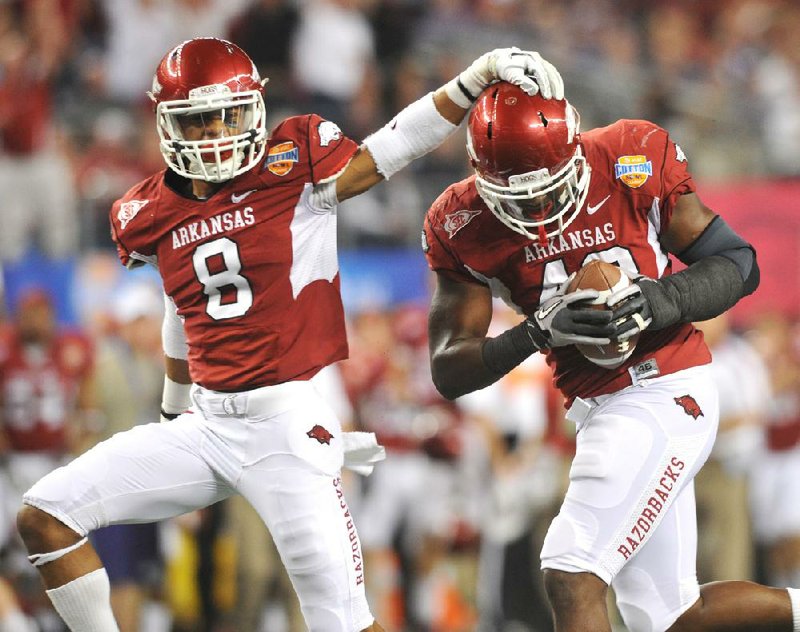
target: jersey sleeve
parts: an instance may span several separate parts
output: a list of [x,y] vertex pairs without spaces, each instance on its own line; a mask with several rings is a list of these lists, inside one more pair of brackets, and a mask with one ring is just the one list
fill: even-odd
[[661,156],[661,216],[661,229],[662,233],[668,226],[677,200],[681,195],[696,192],[696,186],[688,167],[688,159],[682,150],[663,128],[656,127],[661,145],[659,152]]
[[109,216],[111,229],[111,237],[115,244],[118,256],[123,265],[129,268],[136,267],[145,263],[156,264],[155,241],[153,237],[153,232],[155,217],[155,209],[157,205],[157,195],[153,187],[146,181],[134,187],[112,205]]
[[344,135],[338,125],[312,113],[308,118],[308,150],[313,183],[322,183],[334,178],[340,174],[353,158],[358,149],[357,143]]
[[278,149],[289,149],[296,145],[300,147],[299,161],[309,161],[306,168],[314,184],[324,183],[336,178],[352,159],[358,149],[356,142],[344,135],[338,125],[315,114],[290,117],[281,122],[271,134],[271,154]]
[[446,237],[447,233],[444,223],[448,210],[453,203],[453,196],[448,189],[433,204],[425,216],[421,238],[423,251],[430,269],[435,272],[442,274],[455,281],[477,283],[477,279],[465,268],[457,254],[449,246],[453,242]]

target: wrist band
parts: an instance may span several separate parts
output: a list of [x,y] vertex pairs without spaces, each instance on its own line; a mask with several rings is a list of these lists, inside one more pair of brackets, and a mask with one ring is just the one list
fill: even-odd
[[411,162],[438,147],[457,127],[438,112],[431,93],[430,93],[405,108],[388,124],[366,138],[363,142],[371,154],[379,172],[387,179]]

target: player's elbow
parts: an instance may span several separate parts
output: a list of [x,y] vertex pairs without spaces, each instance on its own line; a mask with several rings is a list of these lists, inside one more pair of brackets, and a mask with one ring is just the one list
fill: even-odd
[[445,362],[438,360],[434,357],[431,361],[431,370],[433,383],[437,391],[447,400],[454,400],[467,392],[456,378],[448,368]]
[[753,293],[758,287],[760,283],[760,271],[754,249],[753,252],[752,264],[748,275],[744,280],[743,295],[747,296]]

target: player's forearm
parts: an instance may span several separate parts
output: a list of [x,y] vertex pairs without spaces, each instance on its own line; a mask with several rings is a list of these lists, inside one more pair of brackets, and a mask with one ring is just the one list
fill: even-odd
[[486,338],[472,338],[455,342],[434,351],[431,356],[431,366],[433,382],[440,394],[447,399],[452,400],[471,392],[482,389],[497,381],[502,375],[489,368],[484,361],[482,349]]
[[165,375],[161,409],[161,421],[168,421],[174,419],[190,407],[190,396],[191,380],[187,360],[178,359],[165,356]]
[[639,282],[642,292],[649,304],[652,315],[651,329],[658,330],[675,324],[708,320],[721,314],[735,305],[744,295],[744,284],[734,264],[723,256],[713,256],[706,258],[675,274],[669,275],[657,280],[644,279]]

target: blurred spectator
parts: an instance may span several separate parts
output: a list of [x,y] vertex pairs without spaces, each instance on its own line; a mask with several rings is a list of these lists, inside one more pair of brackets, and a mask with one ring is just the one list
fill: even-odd
[[766,446],[753,467],[751,482],[751,496],[753,524],[756,541],[764,550],[763,571],[765,578],[777,586],[796,586],[800,580],[800,348],[796,324],[778,314],[761,318],[754,330],[753,339],[769,370],[771,386],[771,398],[767,409]]
[[23,613],[19,605],[17,598],[11,585],[3,576],[0,580],[0,629],[4,632],[36,632],[37,627],[33,621]]
[[[0,454],[3,458],[3,486],[0,495],[6,506],[2,507],[2,529],[7,532],[13,523],[14,504],[20,504],[23,493],[38,479],[66,462],[96,426],[95,400],[90,380],[94,361],[94,350],[89,340],[80,331],[62,330],[57,327],[52,302],[47,294],[38,288],[31,288],[20,297],[11,327],[0,332]],[[45,629],[52,625],[55,616],[37,576],[31,573],[22,544],[17,537],[8,535],[5,543],[7,547],[2,576],[15,578],[15,583],[27,605]]]
[[249,53],[259,70],[260,75],[269,79],[266,89],[268,104],[268,115],[272,120],[282,120],[285,108],[290,107],[293,89],[291,71],[291,43],[299,21],[299,13],[295,2],[291,0],[255,0],[248,9],[232,22],[228,37]]
[[[75,164],[78,191],[82,206],[82,233],[84,245],[94,248],[114,248],[109,235],[108,210],[112,203],[137,182],[143,179],[152,172],[151,165],[146,162],[140,150],[140,126],[130,111],[120,108],[108,108],[98,114],[93,123],[88,145]],[[153,136],[149,125],[146,129],[147,136]]]
[[224,37],[232,20],[246,5],[246,0],[104,0],[103,5],[108,26],[107,49],[105,53],[105,88],[107,97],[116,102],[134,104],[146,102],[146,91],[150,90],[154,69],[163,55],[164,50],[184,40],[200,36]]
[[771,26],[764,39],[768,48],[765,56],[755,69],[755,91],[761,103],[763,137],[769,171],[782,176],[800,176],[800,47],[797,42],[800,29],[800,8],[796,2],[786,4],[772,16]]
[[[163,303],[159,288],[150,283],[138,282],[123,288],[114,298],[112,318],[116,328],[115,333],[101,340],[98,346],[96,369],[93,378],[100,417],[99,431],[95,439],[103,440],[120,431],[129,429],[138,424],[156,422],[159,416],[163,381],[163,360],[160,339]],[[154,622],[144,625],[143,608],[147,600],[160,593],[162,570],[157,523],[137,525],[115,525],[92,532],[91,539],[108,572],[111,584],[111,602],[120,632],[138,632],[142,629],[157,632]]]
[[732,331],[728,314],[698,324],[712,353],[712,371],[719,390],[720,420],[718,435],[710,456],[695,480],[698,520],[698,575],[702,583],[735,578],[745,580],[755,580],[754,553],[749,514],[748,482],[749,472],[760,452],[766,412],[772,399],[767,368],[755,348],[745,339]]
[[340,125],[345,134],[354,138],[362,137],[375,128],[380,112],[380,92],[379,67],[375,64],[373,30],[364,12],[367,0],[306,0],[301,7],[299,26],[294,34],[291,51],[292,76],[301,93],[298,107],[313,112]]
[[38,244],[51,258],[65,258],[76,252],[78,227],[75,189],[71,172],[58,138],[54,121],[53,82],[60,68],[67,44],[67,23],[60,3],[55,0],[34,0],[24,3],[0,3],[0,189],[3,193],[0,199],[0,260],[17,260],[38,238]]

